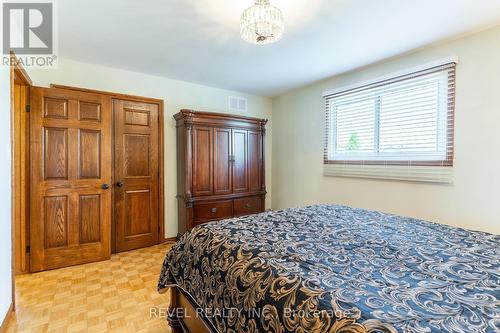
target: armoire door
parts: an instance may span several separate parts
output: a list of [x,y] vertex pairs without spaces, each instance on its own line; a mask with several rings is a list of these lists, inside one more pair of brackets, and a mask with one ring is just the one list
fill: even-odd
[[62,267],[107,259],[110,255],[111,203],[111,101],[109,97],[95,94],[58,89],[32,87],[31,92],[31,136],[30,140],[31,168],[31,194],[30,198],[31,272]]
[[214,128],[214,158],[213,162],[214,166],[214,195],[230,194],[232,190],[231,163],[232,163],[231,146],[231,129],[221,128]]
[[248,131],[248,181],[249,191],[260,191],[262,188],[262,180],[263,160],[263,156],[262,133],[257,131]]
[[159,235],[159,216],[158,212],[159,202],[159,145],[158,134],[159,108],[157,104],[117,100],[113,100],[114,122],[114,151],[114,191],[115,213],[114,217],[115,231],[115,248],[117,252],[130,250],[154,245],[158,243]]
[[213,179],[214,181],[213,172],[214,165],[213,156],[213,128],[197,126],[193,126],[192,135],[193,144],[192,155],[192,180],[193,178],[192,192],[194,196],[198,196],[213,195]]
[[248,167],[247,163],[248,153],[247,149],[248,135],[247,130],[232,129],[232,160],[233,164],[232,169],[232,177],[233,193],[248,192]]

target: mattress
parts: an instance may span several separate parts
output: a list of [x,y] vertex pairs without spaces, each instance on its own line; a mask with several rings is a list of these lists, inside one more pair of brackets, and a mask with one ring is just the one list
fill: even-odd
[[197,227],[183,236],[166,255],[158,284],[159,292],[175,285],[191,296],[218,332],[492,332],[500,332],[500,236],[457,228],[405,217],[335,205],[315,205],[306,207],[279,210],[206,224]]

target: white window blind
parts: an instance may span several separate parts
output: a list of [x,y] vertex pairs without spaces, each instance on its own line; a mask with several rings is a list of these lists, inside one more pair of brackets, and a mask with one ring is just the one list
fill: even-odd
[[[456,62],[449,62],[439,65],[333,93],[324,95],[326,107],[325,150],[324,156],[325,174],[352,176],[362,176],[380,178],[394,178],[395,173],[399,179],[449,182],[448,176],[449,172],[436,168],[450,168],[453,164],[453,140]],[[388,168],[396,165],[399,168]]]

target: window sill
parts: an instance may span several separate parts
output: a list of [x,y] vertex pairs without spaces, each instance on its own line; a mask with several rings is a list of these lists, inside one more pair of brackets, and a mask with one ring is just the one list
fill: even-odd
[[340,177],[359,178],[402,181],[421,182],[430,183],[449,184],[453,183],[453,167],[415,166],[398,166],[376,165],[361,165],[339,164],[324,164],[324,175],[329,176]]

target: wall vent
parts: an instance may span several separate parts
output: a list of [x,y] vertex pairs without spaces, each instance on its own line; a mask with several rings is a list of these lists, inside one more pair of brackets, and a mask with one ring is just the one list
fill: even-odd
[[229,111],[234,112],[247,112],[247,100],[246,98],[230,96],[229,99]]

